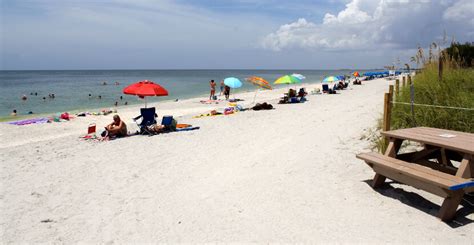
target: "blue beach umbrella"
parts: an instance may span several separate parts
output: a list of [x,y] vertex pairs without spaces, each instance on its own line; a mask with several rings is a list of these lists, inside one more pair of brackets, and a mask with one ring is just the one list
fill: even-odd
[[229,77],[224,79],[224,84],[228,86],[233,89],[238,88],[242,86],[242,82],[237,78],[233,77]]

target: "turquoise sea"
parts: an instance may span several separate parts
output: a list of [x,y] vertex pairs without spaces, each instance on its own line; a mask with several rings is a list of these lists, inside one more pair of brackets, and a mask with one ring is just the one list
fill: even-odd
[[[159,84],[169,91],[169,96],[148,98],[148,102],[153,101],[183,99],[202,96],[204,100],[209,92],[209,80],[214,79],[218,84],[222,79],[232,76],[241,79],[244,84],[241,88],[231,92],[247,91],[256,89],[250,84],[243,82],[245,78],[253,75],[262,77],[271,83],[279,77],[286,74],[299,73],[306,76],[305,83],[319,83],[325,76],[350,74],[354,70],[67,70],[45,71],[0,71],[0,117],[8,116],[13,109],[17,109],[19,115],[27,115],[29,111],[39,114],[84,110],[96,108],[112,108],[117,101],[119,105],[144,103],[135,96],[122,94],[123,87],[138,81],[150,80]],[[55,99],[49,98],[49,94],[54,94]],[[26,94],[26,101],[20,98]],[[219,85],[216,91],[219,92]]]

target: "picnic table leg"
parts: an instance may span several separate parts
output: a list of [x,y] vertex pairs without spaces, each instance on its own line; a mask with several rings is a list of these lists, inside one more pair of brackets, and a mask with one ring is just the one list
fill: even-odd
[[384,184],[384,183],[386,179],[386,177],[377,173],[376,173],[374,177],[372,182],[372,186],[373,188],[377,188]]
[[474,164],[472,161],[472,156],[465,154],[462,161],[456,174],[457,177],[466,178],[473,178],[474,176]]
[[[389,138],[389,143],[384,155],[396,158],[397,153],[401,146],[402,142],[403,141],[399,139]],[[373,188],[377,188],[381,186],[385,182],[386,178],[386,177],[377,173],[376,173],[374,177],[372,182],[372,186]]]
[[463,197],[464,193],[462,190],[456,192],[451,196],[446,197],[439,211],[438,216],[442,221],[449,221],[453,219],[456,213],[458,207]]

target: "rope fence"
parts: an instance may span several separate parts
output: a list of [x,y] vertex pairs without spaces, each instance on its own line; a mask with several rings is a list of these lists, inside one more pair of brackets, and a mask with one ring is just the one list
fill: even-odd
[[[411,75],[401,76],[402,80],[402,83],[400,83],[400,79],[397,78],[394,85],[389,85],[389,92],[384,94],[384,108],[382,130],[385,131],[389,131],[391,128],[390,121],[391,123],[391,116],[394,103],[395,104],[407,105],[411,107],[410,109],[411,113],[413,127],[417,126],[415,115],[415,106],[427,107],[447,109],[467,111],[474,111],[474,108],[459,107],[451,106],[436,105],[415,103],[415,99],[414,84]],[[409,85],[410,89],[410,102],[402,102],[396,101],[400,93],[400,87],[404,87]],[[385,145],[387,145],[389,141],[385,141]]]
[[411,103],[403,102],[391,101],[392,104],[397,104],[410,105],[419,106],[430,107],[441,108],[450,109],[461,110],[474,111],[474,108],[467,108],[459,107],[445,106],[435,105],[423,104]]

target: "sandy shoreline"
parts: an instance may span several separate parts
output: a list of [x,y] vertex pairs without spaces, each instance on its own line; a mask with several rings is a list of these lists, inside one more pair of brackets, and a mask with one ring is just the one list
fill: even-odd
[[[383,95],[391,81],[379,79],[365,82],[362,86],[351,86],[337,95],[309,95],[306,104],[277,105],[277,100],[286,88],[259,92],[257,101],[268,101],[276,107],[273,111],[247,111],[228,116],[191,118],[214,109],[223,109],[227,104],[202,105],[197,98],[171,102],[155,103],[159,116],[174,115],[179,122],[201,126],[199,130],[158,135],[153,137],[137,136],[106,142],[90,142],[78,138],[86,133],[88,124],[94,122],[100,128],[111,121],[112,115],[77,118],[70,122],[21,126],[0,124],[0,176],[1,180],[0,205],[0,238],[4,243],[33,242],[91,242],[95,243],[154,242],[270,242],[415,243],[451,243],[468,244],[474,242],[473,224],[474,216],[473,212],[456,221],[466,223],[454,228],[435,217],[442,198],[406,186],[395,184],[377,193],[365,182],[373,177],[373,171],[354,156],[357,152],[370,151],[370,142],[360,139],[368,130],[374,127],[382,111]],[[138,114],[140,106],[118,107],[119,114],[133,131],[131,119]],[[255,93],[249,92],[236,96],[245,100],[242,104],[249,107]],[[320,84],[305,84],[309,91]]]

